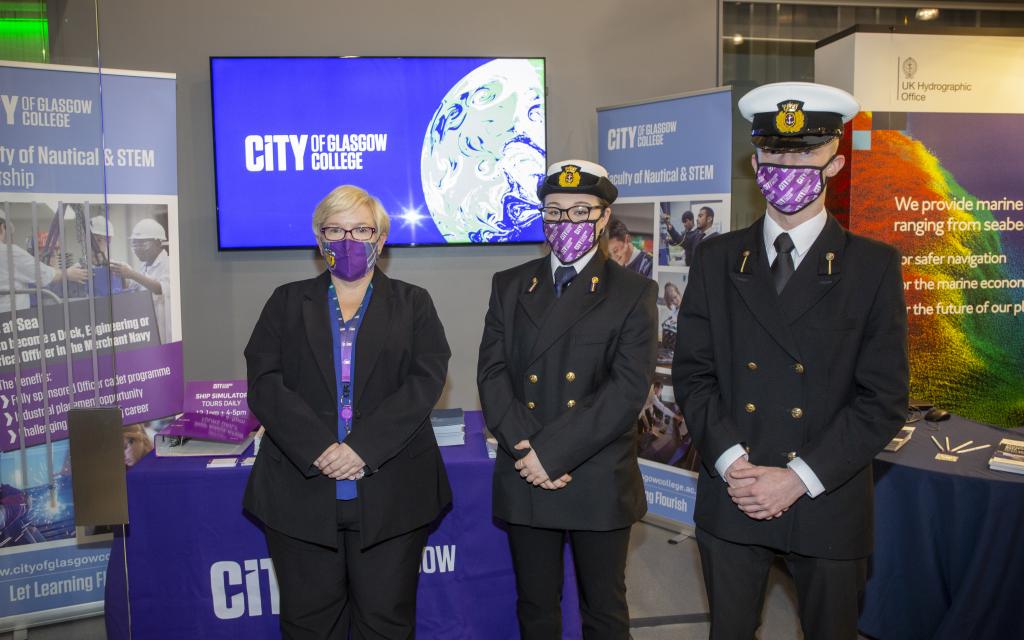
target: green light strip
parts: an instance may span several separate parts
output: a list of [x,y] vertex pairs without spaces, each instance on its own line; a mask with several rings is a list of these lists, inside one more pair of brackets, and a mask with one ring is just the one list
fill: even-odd
[[49,62],[49,45],[48,20],[44,18],[0,18],[0,59],[28,62]]

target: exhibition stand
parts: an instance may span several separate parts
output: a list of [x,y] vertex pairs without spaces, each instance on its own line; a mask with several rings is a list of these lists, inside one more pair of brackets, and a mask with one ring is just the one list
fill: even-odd
[[[897,453],[882,452],[875,461],[875,550],[869,565],[869,577],[859,626],[861,632],[879,640],[961,640],[965,638],[1012,638],[1021,635],[1017,594],[1024,592],[1024,550],[1014,537],[1024,527],[1024,476],[990,470],[987,463],[997,443],[1003,437],[1024,438],[1022,431],[999,429],[954,416],[941,423],[918,422],[912,439]],[[973,440],[973,446],[992,444],[989,448],[959,454],[956,462],[936,460],[937,448],[929,435],[944,445],[947,436],[954,446]]]
[[[279,637],[280,593],[261,524],[241,508],[253,452],[213,467],[209,457],[145,457],[173,415],[193,412],[182,393],[185,377],[178,221],[178,149],[177,110],[182,98],[174,74],[103,69],[76,67],[4,61],[0,66],[6,133],[0,152],[5,191],[0,191],[0,411],[0,633],[100,614],[103,605],[109,639]],[[988,461],[1001,437],[1023,438],[1024,337],[1024,191],[1018,149],[1024,136],[1024,40],[1007,33],[952,31],[942,33],[874,26],[853,28],[817,44],[815,80],[848,90],[862,104],[840,147],[848,168],[830,183],[828,209],[856,234],[886,243],[899,250],[908,320],[911,394],[955,414],[944,421],[920,421],[906,446],[875,458],[875,517],[850,535],[875,528],[859,630],[875,640],[1021,638],[1017,594],[1024,592],[1024,551],[1015,539],[1024,528],[1024,476],[989,470]],[[309,249],[317,240],[307,218],[330,188],[349,181],[379,195],[392,220],[388,247],[541,243],[545,236],[535,186],[550,159],[545,111],[549,77],[545,58],[322,57],[211,58],[209,71],[218,250]],[[734,95],[730,87],[715,88],[597,109],[598,157],[620,189],[614,215],[622,230],[623,264],[657,283],[657,355],[653,386],[638,419],[637,442],[650,523],[688,534],[693,531],[700,460],[671,382],[682,302],[699,243],[735,229]],[[420,562],[416,631],[423,640],[518,639],[516,584],[505,526],[491,515],[494,462],[488,455],[482,412],[465,413],[465,444],[440,448],[454,500],[433,525]],[[102,407],[123,422],[129,526],[110,533],[122,520],[86,521],[84,501],[73,495],[69,410]],[[482,279],[457,282],[459,299],[435,297],[439,310],[454,317],[500,265],[484,257],[462,272]],[[563,638],[581,638],[580,605],[569,545],[564,559]],[[258,287],[232,289],[252,274],[242,269],[222,286],[230,318],[244,324]],[[473,384],[464,344],[455,343],[452,374]],[[429,272],[448,254],[429,253],[405,264]],[[468,336],[478,325],[449,323],[448,335]],[[78,478],[85,476],[89,457],[78,454]],[[977,446],[951,456],[951,443]],[[415,283],[437,292],[437,277]]]
[[[207,469],[208,458],[160,458],[150,454],[127,473],[130,523],[125,537],[114,540],[106,598],[107,634],[111,640],[134,637],[148,639],[278,637],[276,581],[260,524],[242,512],[242,497],[250,468]],[[417,609],[417,638],[454,640],[518,638],[515,583],[506,533],[491,515],[491,483],[494,461],[488,458],[483,433],[482,413],[466,412],[466,445],[441,448],[453,493],[453,504],[431,531],[421,564]],[[563,601],[563,628],[565,638],[580,638],[579,608],[571,555],[567,552]],[[124,596],[127,577],[128,605]]]

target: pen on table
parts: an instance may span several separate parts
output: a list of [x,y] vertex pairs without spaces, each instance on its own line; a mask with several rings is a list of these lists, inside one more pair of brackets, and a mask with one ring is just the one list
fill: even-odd
[[992,445],[987,444],[983,445],[982,445],[968,449],[961,450],[959,453],[966,453],[976,451],[990,447]]
[[944,450],[942,446],[936,438],[932,435],[930,437],[935,444],[937,448],[938,448],[940,452],[944,452]]
[[959,445],[951,450],[951,452],[957,452],[969,446],[975,442],[972,440],[968,440],[968,441]]

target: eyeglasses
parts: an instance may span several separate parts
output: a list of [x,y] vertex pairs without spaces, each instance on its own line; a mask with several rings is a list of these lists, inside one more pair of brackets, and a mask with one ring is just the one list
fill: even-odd
[[352,229],[346,229],[336,226],[327,226],[321,227],[321,232],[327,241],[338,241],[343,240],[350,235],[354,241],[371,241],[378,230],[374,226],[358,226]]
[[566,209],[550,206],[540,208],[544,222],[549,222],[554,223],[561,222],[564,218],[573,223],[580,223],[589,221],[591,214],[594,209],[604,209],[603,205],[576,205]]

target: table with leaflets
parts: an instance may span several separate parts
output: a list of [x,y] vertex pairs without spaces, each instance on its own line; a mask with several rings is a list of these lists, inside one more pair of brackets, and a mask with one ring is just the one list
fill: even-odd
[[[250,467],[206,469],[207,458],[159,458],[150,454],[127,472],[130,522],[126,536],[115,539],[108,572],[106,615],[108,638],[118,640],[132,637],[150,640],[191,638],[216,639],[279,637],[276,582],[260,524],[242,511],[241,502]],[[491,479],[494,461],[487,457],[481,412],[466,412],[466,445],[441,448],[454,495],[452,508],[434,525],[422,558],[417,611],[417,638],[457,640],[517,638],[515,581],[506,534],[491,516]],[[563,601],[565,638],[581,636],[574,572],[567,552]]]
[[[1024,439],[1024,430],[997,429],[953,415],[948,421],[935,423],[917,421],[912,439],[897,452],[880,454],[875,461],[875,552],[869,563],[869,575],[859,627],[862,633],[879,640],[924,640],[1008,639],[1024,637],[1018,604],[1024,589],[1024,546],[1020,538],[1024,530],[1024,476],[989,469],[988,460],[1001,438]],[[992,444],[986,449],[960,454],[955,462],[935,459],[940,451],[932,437],[945,449],[948,436],[951,449],[973,439],[975,445]]]

